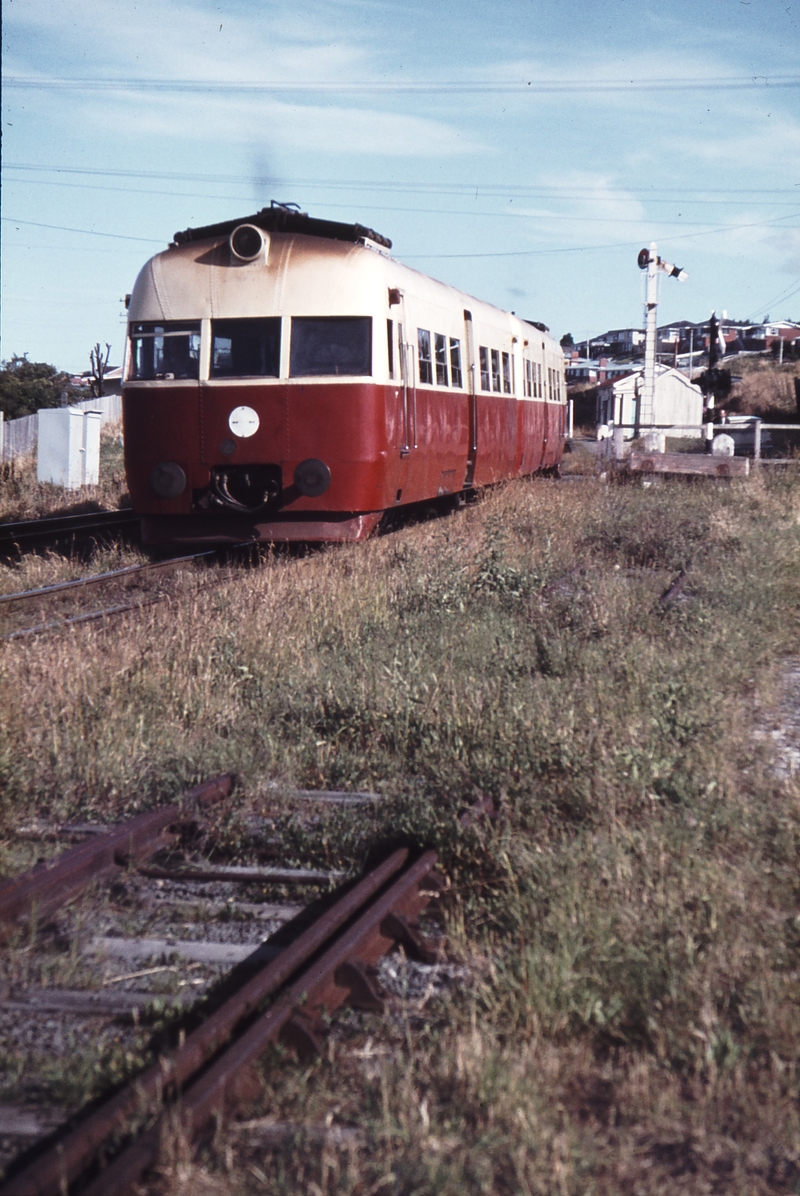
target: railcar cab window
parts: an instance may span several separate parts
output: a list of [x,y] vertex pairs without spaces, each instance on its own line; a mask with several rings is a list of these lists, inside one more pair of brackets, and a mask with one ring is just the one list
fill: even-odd
[[370,317],[292,317],[291,325],[290,377],[325,376],[372,376],[372,321]]
[[249,318],[212,321],[212,343],[210,373],[211,378],[230,377],[278,377],[280,360],[280,317]]
[[200,354],[200,322],[190,322],[136,323],[131,326],[131,380],[149,381],[154,380],[198,379]]
[[431,352],[431,338],[429,330],[418,329],[419,384],[433,384],[433,370]]

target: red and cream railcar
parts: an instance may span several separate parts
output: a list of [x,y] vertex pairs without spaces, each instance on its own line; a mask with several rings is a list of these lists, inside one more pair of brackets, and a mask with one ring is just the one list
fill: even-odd
[[566,427],[562,352],[543,325],[529,323],[403,266],[388,255],[389,242],[359,225],[340,225],[274,206],[246,219],[177,234],[172,245],[145,264],[129,300],[129,341],[123,397],[126,467],[133,508],[142,515],[145,543],[359,540],[369,534],[385,511],[557,466],[562,454]]

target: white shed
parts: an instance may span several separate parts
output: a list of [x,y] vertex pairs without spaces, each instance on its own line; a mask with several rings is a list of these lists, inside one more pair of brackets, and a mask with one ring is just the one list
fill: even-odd
[[[656,368],[653,424],[675,437],[697,437],[703,420],[703,396],[700,388],[689,380],[686,375],[670,367],[658,364]],[[597,408],[596,415],[598,424],[623,426],[625,439],[629,439],[647,430],[638,420],[640,397],[644,385],[642,367],[621,378],[607,381],[598,387]]]

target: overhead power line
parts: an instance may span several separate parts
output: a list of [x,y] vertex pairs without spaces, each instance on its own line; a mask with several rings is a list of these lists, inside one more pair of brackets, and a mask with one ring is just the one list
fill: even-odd
[[[598,245],[588,245],[562,248],[504,251],[481,253],[459,254],[417,254],[413,255],[397,254],[403,261],[513,257],[519,257],[602,250],[628,247],[635,242],[628,241]],[[661,239],[667,243],[704,236],[711,236],[719,233],[740,231],[756,227],[770,226],[795,217],[800,217],[800,210],[788,216],[736,225],[721,226],[692,233],[679,234]]]
[[64,231],[87,235],[146,243],[164,245],[163,240],[157,240],[153,238],[145,238],[122,234],[112,233],[90,229],[84,229],[26,220],[3,216],[2,221],[13,225],[42,228],[53,230]]
[[[648,187],[604,188],[601,196],[597,196],[597,187],[559,184],[489,184],[461,183],[429,184],[403,183],[392,179],[374,180],[359,179],[347,181],[319,178],[272,178],[266,175],[260,178],[256,169],[250,174],[214,174],[140,170],[129,168],[72,167],[53,164],[12,163],[4,163],[3,169],[26,172],[193,182],[252,185],[256,182],[278,188],[320,188],[350,191],[387,191],[393,193],[450,195],[488,198],[512,196],[523,198],[596,198],[605,199],[645,197],[651,201],[662,202],[660,196],[674,196],[683,200],[693,196],[728,196],[732,195],[757,196],[774,195],[791,197],[792,207],[800,198],[800,186],[780,188],[712,188],[669,188],[658,185]],[[701,201],[712,203],[721,201],[711,199]]]
[[519,78],[515,80],[411,80],[383,79],[354,82],[334,80],[217,80],[171,79],[140,77],[110,78],[59,76],[5,76],[3,84],[7,88],[45,90],[116,91],[130,90],[185,93],[270,94],[288,93],[353,94],[506,94],[544,94],[658,91],[700,91],[793,88],[800,86],[800,75],[764,75],[607,79],[533,79]]
[[[419,260],[469,259],[519,257],[578,252],[588,252],[614,248],[623,248],[639,242],[639,237],[636,242],[630,241],[599,245],[588,245],[547,249],[542,248],[526,250],[500,251],[483,253],[435,254],[398,254],[398,259],[408,261]],[[88,235],[162,245],[165,241],[122,234],[29,221],[3,216],[1,221],[20,226],[37,227]],[[800,210],[788,216],[736,225],[729,225],[663,238],[666,241],[684,240],[700,236],[708,236],[724,232],[733,232],[758,227],[776,225],[788,219],[800,216]]]
[[[511,196],[496,189],[481,198],[503,200],[511,204],[514,199],[525,201],[568,201],[593,204],[615,202],[632,202],[641,197],[635,192],[615,191],[591,192],[587,189],[578,189],[571,192],[564,189],[519,192]],[[62,179],[7,179],[6,183],[28,183],[37,187],[55,186],[65,188],[141,195],[183,197],[184,193],[174,190],[163,190],[109,184],[68,182]],[[741,199],[693,199],[682,193],[680,197],[660,198],[656,196],[644,196],[648,205],[721,206],[753,206],[753,198]],[[513,209],[490,212],[476,210],[455,212],[443,209],[375,208],[371,206],[371,210],[438,213],[451,215],[517,217],[521,214]],[[335,190],[358,191],[358,184],[330,184],[306,182],[280,184],[298,190]],[[412,187],[392,188],[384,184],[371,186],[363,185],[359,190],[388,191],[407,194],[430,194],[433,189],[426,187]],[[185,198],[244,203],[249,201],[240,196],[203,193],[196,190],[185,194]],[[780,207],[796,207],[800,196],[794,195],[791,200],[760,199],[759,206]],[[239,185],[252,188],[255,180],[242,180]],[[584,219],[604,219],[615,222],[618,218],[591,216]],[[462,198],[477,198],[464,191],[456,196]],[[445,189],[438,193],[452,197],[453,192]],[[558,218],[582,218],[559,216]]]
[[[785,302],[800,291],[800,276],[795,276],[791,283],[781,292],[762,303],[758,304],[754,311],[760,312],[770,308],[775,304]],[[753,313],[745,318],[748,322],[753,321],[757,318]]]

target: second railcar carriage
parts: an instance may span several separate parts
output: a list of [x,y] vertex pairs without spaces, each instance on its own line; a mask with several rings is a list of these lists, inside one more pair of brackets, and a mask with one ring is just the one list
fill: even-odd
[[555,467],[562,457],[566,427],[562,352],[543,324],[527,322],[400,264],[389,256],[390,242],[367,228],[316,219],[275,205],[245,219],[178,233],[170,247],[150,260],[141,271],[129,301],[129,341],[123,397],[126,467],[133,508],[142,515],[145,543],[360,540],[369,534],[387,510]]

